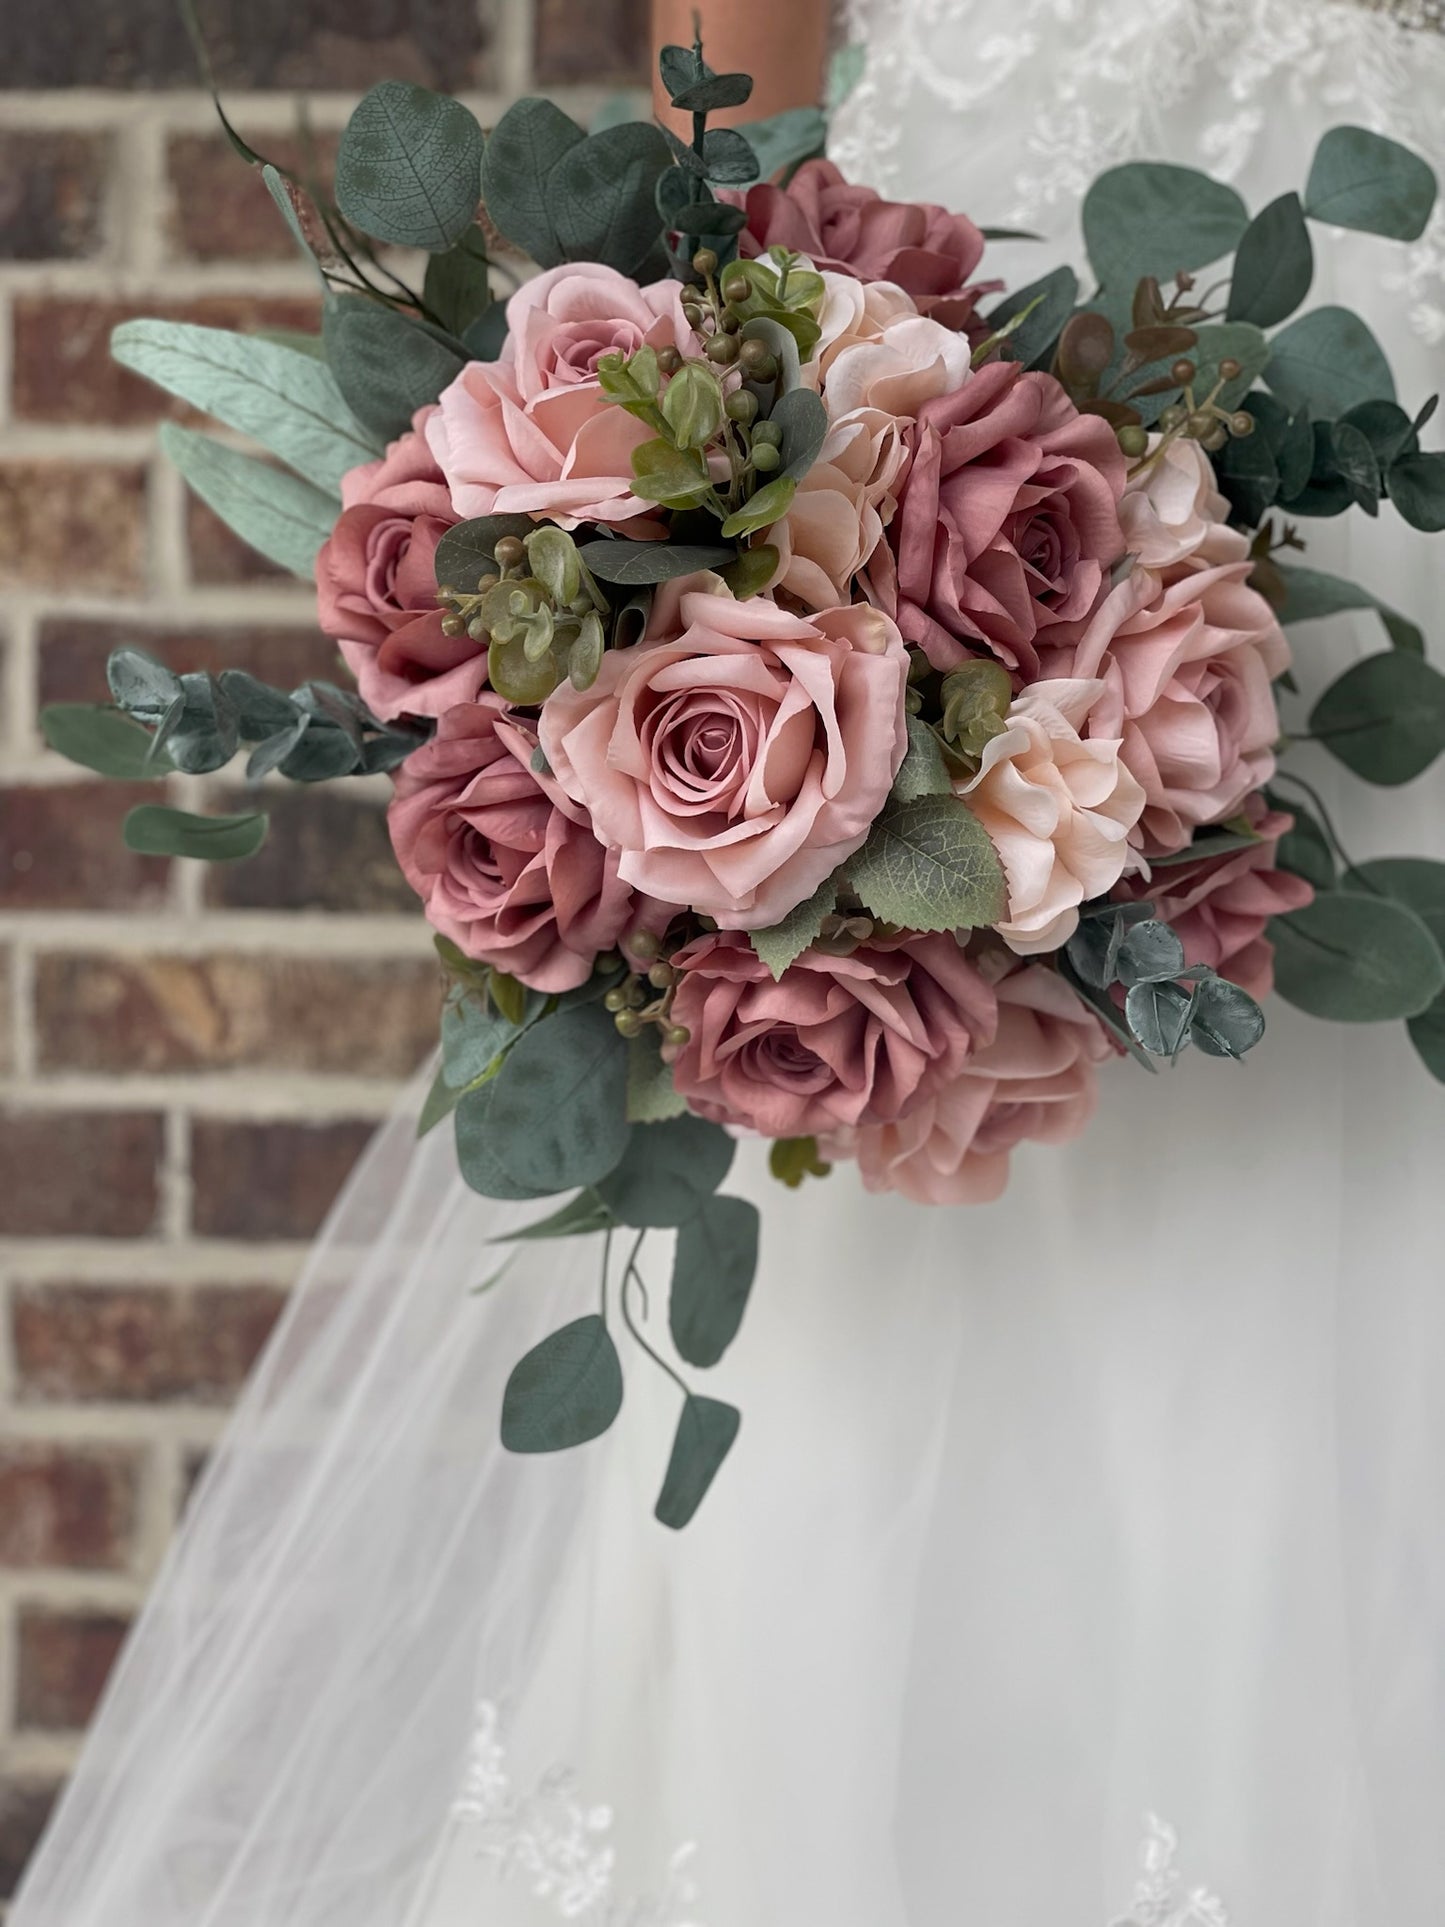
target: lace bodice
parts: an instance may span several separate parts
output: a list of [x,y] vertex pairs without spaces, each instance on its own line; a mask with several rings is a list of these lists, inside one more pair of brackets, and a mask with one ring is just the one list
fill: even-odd
[[[1015,0],[1004,17],[988,0],[844,0],[848,37],[868,50],[862,79],[835,116],[831,152],[847,173],[889,192],[942,199],[951,177],[952,199],[988,222],[1041,229],[1067,242],[1075,234],[1077,201],[1099,171],[1122,160],[1153,155],[1198,165],[1227,180],[1238,176],[1285,103],[1312,99],[1328,107],[1330,119],[1365,125],[1412,145],[1445,174],[1445,43],[1442,0],[1127,0],[1105,7],[1092,0]],[[1442,202],[1421,240],[1389,261],[1386,285],[1404,297],[1415,330],[1431,342],[1445,341],[1445,207]]]

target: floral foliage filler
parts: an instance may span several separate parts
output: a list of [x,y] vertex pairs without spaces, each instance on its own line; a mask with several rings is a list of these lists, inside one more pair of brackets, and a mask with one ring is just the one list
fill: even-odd
[[[53,747],[115,777],[219,771],[245,745],[251,780],[394,772],[393,844],[433,926],[449,985],[425,1129],[451,1115],[466,1182],[497,1199],[568,1197],[520,1238],[606,1233],[600,1302],[516,1366],[500,1420],[508,1448],[551,1452],[604,1432],[624,1395],[616,1324],[679,1383],[683,1411],[656,1513],[674,1528],[689,1520],[736,1436],[740,1415],[684,1379],[717,1363],[739,1329],[758,1256],[757,1210],[722,1194],[738,1133],[762,1133],[787,1185],[854,1158],[866,1185],[935,1204],[997,1197],[1017,1143],[1068,1139],[1088,1123],[1099,1065],[1125,1053],[1151,1070],[1189,1050],[1238,1059],[1260,1039],[1270,989],[1319,1018],[1406,1022],[1428,1071],[1445,1080],[1445,865],[1404,857],[1354,865],[1305,781],[1279,765],[1290,740],[1318,742],[1366,782],[1406,783],[1445,745],[1445,687],[1414,625],[1361,587],[1293,562],[1299,519],[1389,508],[1422,532],[1445,528],[1445,456],[1420,447],[1434,399],[1410,413],[1366,324],[1340,306],[1309,308],[1312,219],[1410,241],[1427,221],[1436,185],[1424,162],[1380,135],[1342,126],[1322,140],[1305,187],[1251,216],[1231,188],[1177,166],[1127,164],[1099,178],[1082,209],[1093,291],[1063,267],[1005,298],[979,276],[985,233],[942,207],[889,204],[821,159],[821,115],[715,129],[709,115],[747,102],[750,79],[709,69],[698,46],[666,49],[661,73],[694,139],[630,121],[588,134],[543,99],[518,102],[487,137],[461,103],[390,82],[365,97],[340,142],[334,201],[245,148],[326,288],[321,337],[245,336],[150,320],[117,329],[117,357],[276,458],[171,425],[163,441],[196,490],[252,545],[318,584],[320,618],[357,682],[277,691],[240,672],[177,674],[132,648],[111,657],[112,705],[46,711]],[[1360,607],[1378,611],[1391,647],[1358,662],[1286,729],[1276,707],[1295,692],[1283,625]],[[234,860],[260,845],[267,819],[141,807],[124,826],[132,848]],[[666,1358],[644,1328],[638,1246],[655,1226],[677,1230]],[[425,251],[420,289],[407,283],[377,244]],[[494,281],[523,255],[541,270],[503,300]]]

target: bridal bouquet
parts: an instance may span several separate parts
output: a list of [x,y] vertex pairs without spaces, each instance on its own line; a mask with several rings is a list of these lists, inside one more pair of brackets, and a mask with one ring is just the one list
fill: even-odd
[[[255,547],[317,583],[320,623],[356,680],[276,690],[239,671],[179,675],[132,647],[110,658],[111,707],[48,710],[51,745],[106,774],[215,772],[244,747],[250,780],[392,773],[395,855],[425,907],[447,978],[441,1066],[422,1124],[451,1115],[465,1181],[493,1199],[568,1198],[519,1238],[606,1232],[600,1304],[517,1364],[500,1419],[508,1448],[550,1452],[605,1431],[623,1400],[615,1321],[680,1384],[683,1410],[657,1516],[685,1525],[734,1440],[739,1415],[677,1370],[714,1366],[738,1331],[757,1262],[757,1210],[719,1192],[740,1133],[772,1139],[772,1170],[789,1186],[853,1159],[866,1186],[935,1205],[997,1198],[1017,1144],[1067,1140],[1087,1125],[1101,1065],[1241,1057],[1259,1042],[1271,990],[1320,1018],[1405,1021],[1429,1071],[1445,1080],[1445,866],[1405,857],[1354,865],[1309,785],[1280,766],[1290,741],[1317,741],[1367,782],[1406,782],[1445,746],[1445,688],[1414,625],[1362,587],[1297,563],[1302,520],[1383,507],[1426,533],[1445,528],[1445,456],[1419,446],[1434,400],[1406,408],[1367,325],[1342,306],[1309,308],[1312,221],[1412,240],[1436,195],[1429,167],[1386,137],[1342,126],[1321,141],[1305,186],[1251,216],[1233,190],[1187,168],[1133,163],[1102,175],[1083,202],[1089,282],[1063,266],[1008,294],[980,268],[988,232],[943,207],[889,203],[821,158],[821,114],[715,129],[709,115],[747,102],[750,79],[712,71],[697,46],[666,49],[661,74],[693,137],[630,121],[588,133],[543,99],[522,100],[486,136],[465,106],[412,85],[382,84],[361,101],[339,146],[334,200],[246,148],[326,290],[320,337],[245,336],[153,320],[117,329],[118,358],[269,453],[168,424],[163,443],[202,497]],[[1299,714],[1284,624],[1362,607],[1379,611],[1386,640]],[[232,861],[260,845],[267,819],[142,806],[124,824],[131,848]],[[644,1327],[638,1244],[650,1227],[676,1228],[666,1357]],[[632,1233],[618,1278],[608,1263],[617,1229]]]

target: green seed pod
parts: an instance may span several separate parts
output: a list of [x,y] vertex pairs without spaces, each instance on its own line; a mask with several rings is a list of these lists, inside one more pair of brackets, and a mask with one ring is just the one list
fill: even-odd
[[755,441],[752,451],[752,460],[755,470],[761,474],[771,473],[781,466],[781,454],[778,447],[768,442],[759,443]]
[[752,441],[755,448],[761,444],[769,444],[778,448],[782,441],[782,432],[776,423],[768,418],[757,422],[753,430]]
[[1122,452],[1130,458],[1139,458],[1148,452],[1148,435],[1146,430],[1138,424],[1128,424],[1119,428],[1116,432],[1116,439]]
[[643,1020],[635,1010],[623,1009],[616,1013],[614,1020],[617,1031],[625,1038],[633,1038],[639,1034],[643,1026]]
[[722,331],[709,337],[705,349],[705,354],[710,361],[719,366],[728,367],[738,359],[738,344],[734,335]]
[[757,398],[746,389],[740,388],[727,396],[725,403],[725,412],[730,421],[747,427],[755,420],[758,409]]

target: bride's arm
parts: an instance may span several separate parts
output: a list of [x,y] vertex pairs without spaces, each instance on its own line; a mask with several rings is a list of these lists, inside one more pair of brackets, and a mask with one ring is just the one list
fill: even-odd
[[717,72],[741,70],[754,76],[754,93],[745,108],[717,114],[717,123],[764,118],[791,106],[816,105],[821,101],[830,16],[830,0],[653,0],[654,92],[658,111],[682,132],[691,132],[685,116],[673,114],[656,82],[655,52],[668,43],[691,44],[695,15],[700,17],[706,62]]

